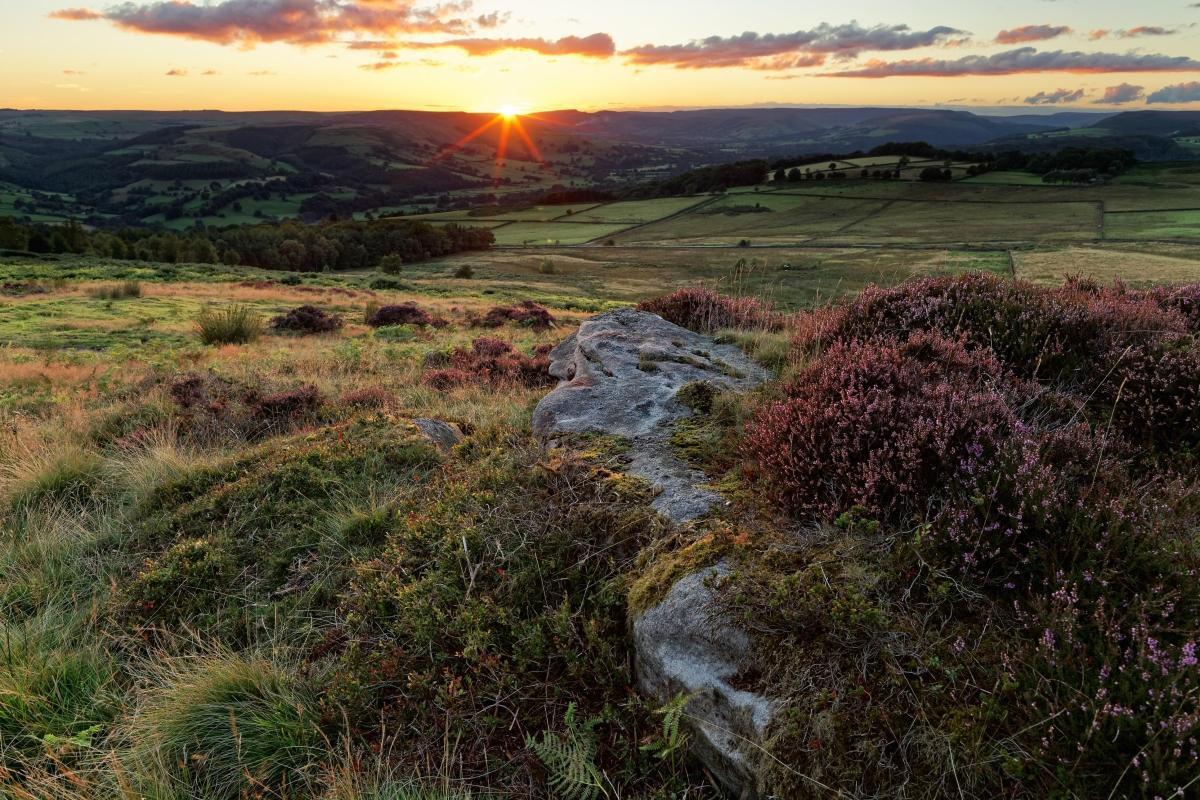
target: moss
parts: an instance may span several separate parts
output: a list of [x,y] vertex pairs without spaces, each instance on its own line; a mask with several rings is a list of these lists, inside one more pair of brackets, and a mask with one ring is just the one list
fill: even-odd
[[694,537],[684,543],[678,538],[661,542],[641,555],[636,575],[629,586],[628,601],[630,617],[640,614],[660,602],[678,580],[703,568],[714,564],[737,545],[746,541],[744,533],[721,521],[712,521],[706,529],[677,534],[677,537]]

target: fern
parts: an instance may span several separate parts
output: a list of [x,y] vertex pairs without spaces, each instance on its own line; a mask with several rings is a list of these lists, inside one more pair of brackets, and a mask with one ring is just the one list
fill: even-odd
[[687,693],[681,692],[663,706],[653,712],[662,717],[662,737],[660,741],[655,741],[642,746],[642,750],[655,753],[660,759],[668,759],[677,753],[686,743],[686,734],[681,729],[681,723],[685,714],[685,710],[692,697]]
[[543,731],[540,739],[531,736],[527,738],[527,744],[549,771],[548,784],[562,800],[592,800],[609,796],[604,775],[595,762],[597,743],[595,727],[601,719],[595,716],[583,722],[577,721],[575,703],[570,703],[564,718],[564,733]]

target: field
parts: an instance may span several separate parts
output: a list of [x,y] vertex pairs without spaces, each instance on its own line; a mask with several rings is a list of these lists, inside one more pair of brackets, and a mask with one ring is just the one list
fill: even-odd
[[[501,247],[549,247],[581,245],[700,247],[746,245],[752,247],[927,246],[1014,249],[1122,241],[1187,243],[1200,237],[1200,166],[1184,163],[1140,165],[1106,185],[1080,187],[1043,184],[1038,176],[1022,173],[994,173],[934,183],[849,178],[835,181],[778,182],[773,180],[718,195],[566,206],[444,212],[416,216],[433,222],[451,221],[490,227]],[[925,162],[914,162],[904,170],[919,170]]]

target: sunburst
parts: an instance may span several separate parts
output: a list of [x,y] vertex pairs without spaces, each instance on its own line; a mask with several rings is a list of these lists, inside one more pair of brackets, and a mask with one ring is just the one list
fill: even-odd
[[496,114],[481,125],[456,142],[445,148],[435,157],[434,162],[442,160],[455,151],[460,149],[496,126],[500,126],[494,162],[493,177],[493,184],[498,186],[506,159],[509,141],[514,132],[522,141],[530,155],[540,164],[545,164],[543,157],[522,123],[522,117],[527,116],[544,122],[543,118],[523,114],[519,108],[513,105],[505,105],[500,107]]

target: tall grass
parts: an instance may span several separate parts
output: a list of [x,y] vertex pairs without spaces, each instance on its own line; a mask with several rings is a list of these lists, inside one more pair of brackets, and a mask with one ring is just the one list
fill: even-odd
[[242,305],[233,305],[219,310],[205,309],[196,317],[195,326],[201,340],[204,344],[246,344],[257,340],[262,334],[264,327],[263,321],[250,307]]
[[89,289],[88,295],[94,299],[109,300],[116,300],[142,297],[142,286],[140,282],[135,280],[126,280],[116,284],[107,284]]
[[292,670],[264,658],[222,652],[185,659],[168,659],[156,668],[155,685],[145,692],[129,723],[128,767],[131,775],[152,776],[183,789],[185,794],[216,800],[229,800],[249,796],[309,796],[327,745],[318,724],[318,706]]
[[68,609],[58,606],[24,622],[0,624],[0,767],[17,768],[48,760],[62,760],[71,749],[86,746],[91,737],[100,736],[117,712],[119,697],[116,684],[119,672],[113,656],[100,643],[68,634],[74,627],[65,624],[70,616]]
[[107,477],[106,462],[96,453],[73,444],[54,450],[27,451],[22,459],[6,466],[0,479],[4,494],[13,509],[58,503],[85,505],[99,498]]

